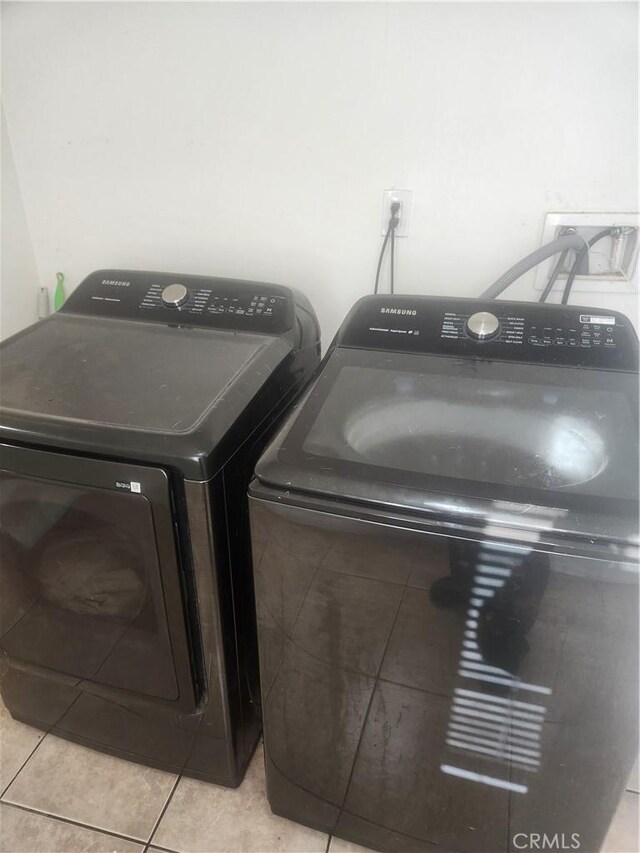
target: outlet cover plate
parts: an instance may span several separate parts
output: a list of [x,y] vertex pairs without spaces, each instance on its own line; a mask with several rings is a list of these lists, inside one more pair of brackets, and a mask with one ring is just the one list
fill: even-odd
[[[609,212],[557,212],[546,214],[541,242],[542,246],[557,237],[561,228],[571,226],[581,229],[600,229],[612,226],[632,227],[638,229],[640,221],[638,212],[615,213]],[[636,235],[634,253],[629,267],[630,277],[599,275],[582,276],[577,274],[572,288],[575,293],[633,294],[638,292],[638,248],[640,235]],[[537,292],[543,290],[556,263],[557,255],[537,266],[534,287]],[[556,282],[553,291],[562,291],[566,281],[566,274],[562,273]]]
[[391,207],[392,203],[397,201],[401,203],[400,217],[400,221],[395,231],[395,237],[408,237],[410,220],[412,194],[412,190],[394,189],[389,189],[384,191],[383,198],[382,221],[382,236],[386,235],[387,230],[391,213]]

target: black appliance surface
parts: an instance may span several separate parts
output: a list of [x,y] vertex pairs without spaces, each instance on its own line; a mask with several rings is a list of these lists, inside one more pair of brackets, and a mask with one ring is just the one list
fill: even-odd
[[637,754],[638,707],[638,342],[630,322],[620,314],[583,308],[392,296],[361,299],[343,324],[316,380],[258,463],[250,494],[269,800],[275,812],[379,850],[516,851],[534,835],[563,835],[583,850],[598,851]]
[[259,735],[257,656],[246,497],[246,486],[259,453],[282,413],[310,378],[320,356],[316,317],[304,296],[284,286],[221,279],[105,269],[86,278],[59,313],[6,341],[1,350],[0,483],[2,566],[2,698],[14,717],[116,755],[229,785],[238,785]]
[[[2,350],[2,420],[0,434],[9,438],[19,430],[23,440],[53,443],[62,448],[142,459],[180,469],[187,478],[204,480],[213,475],[228,450],[222,443],[232,428],[237,435],[239,418],[270,376],[291,353],[302,328],[313,339],[313,319],[305,299],[280,286],[154,273],[107,271],[94,272],[73,293],[58,314],[14,337]],[[183,306],[171,308],[162,303],[162,292],[178,281],[192,294]]]

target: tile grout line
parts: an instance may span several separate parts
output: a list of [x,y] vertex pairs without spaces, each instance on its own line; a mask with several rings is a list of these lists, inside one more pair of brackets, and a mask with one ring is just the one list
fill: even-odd
[[[165,853],[179,853],[176,851],[171,848],[166,848],[159,844],[152,847],[152,838],[157,826],[156,826],[142,853],[151,853],[152,849],[156,849]],[[173,790],[170,794],[167,802],[157,822],[158,825],[164,815],[177,785],[177,782]],[[327,842],[324,853],[330,853],[331,843],[333,839],[333,834],[328,834]],[[626,789],[625,792],[635,794],[639,797],[639,792],[630,789]]]
[[[96,826],[65,818],[48,812],[9,801],[4,798],[13,783],[48,736],[49,732],[45,732],[5,787],[0,794],[0,803],[18,809],[25,812],[44,816],[58,822],[76,826],[111,837],[122,839],[143,846],[143,853],[149,853],[153,838],[168,808],[183,774],[178,775],[146,842],[141,838],[137,838],[108,830]],[[329,853],[333,836],[329,833],[325,853]],[[639,792],[626,787],[625,792],[636,796],[640,796]],[[176,853],[169,848],[165,848],[157,845],[158,849],[164,850],[168,853]]]
[[0,803],[34,814],[38,814],[60,822],[66,823],[121,839],[133,842],[143,847],[143,853],[149,849],[154,835],[168,807],[182,775],[178,775],[156,821],[153,825],[148,839],[138,838],[113,831],[107,830],[92,824],[88,824],[32,807],[27,806],[4,799],[9,789],[41,745],[50,733],[46,731],[7,784],[0,794]]
[[[37,750],[50,734],[53,727],[59,723],[79,699],[79,694],[72,702],[70,706],[59,716],[55,723],[50,724],[44,731],[34,726],[31,726],[27,723],[20,723],[34,729],[34,731],[43,731],[43,735],[8,784],[0,794],[0,802],[2,802],[4,797],[13,783]],[[5,704],[5,708],[14,720],[9,710]],[[53,737],[57,737],[55,734]],[[18,720],[17,722],[22,722]]]
[[102,828],[94,825],[84,823],[57,815],[38,809],[7,801],[2,801],[2,805],[11,807],[32,814],[44,816],[55,821],[90,830],[96,833],[132,842],[141,847],[145,844],[144,839],[138,838]]
[[46,738],[49,734],[46,731],[36,744],[9,782],[0,793],[0,801],[4,803],[4,798],[13,783]]
[[156,832],[168,808],[179,783],[183,777],[181,772],[177,777],[167,798],[152,828],[146,843],[148,848],[151,843]]

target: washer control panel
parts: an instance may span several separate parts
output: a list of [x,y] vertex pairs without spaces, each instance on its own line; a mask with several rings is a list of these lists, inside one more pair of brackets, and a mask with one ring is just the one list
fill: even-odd
[[599,314],[574,312],[569,319],[550,316],[546,311],[543,315],[529,318],[515,314],[500,312],[496,306],[498,316],[487,312],[477,312],[469,315],[464,312],[444,312],[440,333],[443,340],[458,340],[466,338],[481,342],[496,339],[506,345],[519,345],[528,344],[538,347],[581,347],[586,348],[602,346],[611,348],[616,346],[616,316],[609,314]]
[[88,276],[71,295],[63,308],[64,312],[183,325],[277,334],[285,332],[292,327],[294,309],[292,292],[287,288],[279,285],[219,278],[209,278],[197,276],[177,276],[165,273],[113,270],[102,270]]
[[613,369],[638,369],[638,339],[630,322],[624,315],[611,311],[596,311],[579,307],[533,303],[493,301],[453,298],[394,296],[366,296],[354,308],[339,333],[339,343],[348,346],[518,361],[564,364],[570,366],[589,366]]
[[585,348],[598,347],[612,348],[617,346],[616,340],[617,324],[615,315],[602,314],[580,313],[573,322],[564,326],[542,325],[531,325],[529,331],[528,342],[536,346],[581,347]]

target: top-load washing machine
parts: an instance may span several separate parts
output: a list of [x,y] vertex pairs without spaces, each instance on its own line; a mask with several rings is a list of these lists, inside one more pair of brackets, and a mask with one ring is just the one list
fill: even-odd
[[249,491],[258,618],[268,796],[274,812],[376,849],[395,851],[510,851],[540,849],[598,851],[637,754],[638,716],[638,341],[630,322],[620,314],[567,306],[379,295],[361,300],[346,319],[317,379],[260,460]]
[[15,718],[95,748],[134,760],[228,785],[238,785],[260,732],[257,656],[246,490],[256,459],[275,423],[312,375],[319,358],[319,330],[313,310],[304,295],[283,286],[225,279],[103,269],[90,275],[73,293],[61,311],[8,340],[1,349],[0,488],[2,570],[2,699]]

